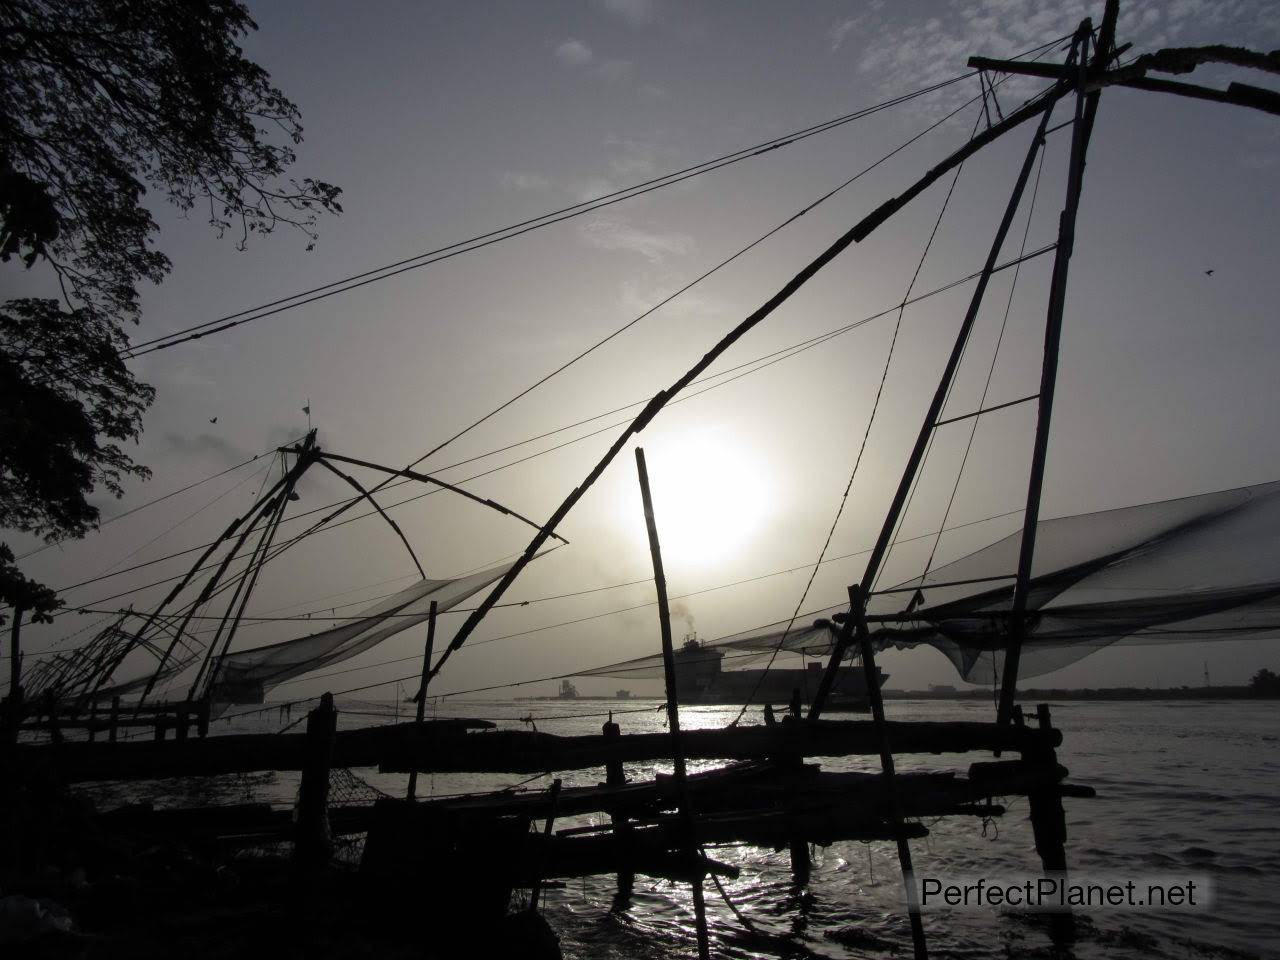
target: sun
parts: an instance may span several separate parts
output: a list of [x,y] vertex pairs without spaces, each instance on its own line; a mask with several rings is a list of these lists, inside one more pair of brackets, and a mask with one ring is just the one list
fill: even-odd
[[[768,462],[728,427],[701,426],[655,438],[644,446],[664,564],[671,571],[713,567],[745,548],[757,535],[774,509]],[[628,528],[641,542],[648,542],[642,515],[633,510],[634,523],[628,520]]]

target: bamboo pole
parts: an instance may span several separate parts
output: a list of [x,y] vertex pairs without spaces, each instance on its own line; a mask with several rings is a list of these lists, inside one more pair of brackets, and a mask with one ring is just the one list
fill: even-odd
[[[544,826],[543,837],[543,850],[547,850],[552,835],[556,814],[556,807],[562,784],[561,779],[557,778],[552,782],[549,792],[549,808]],[[530,892],[529,913],[536,913],[539,905],[545,860],[545,855],[540,861],[534,876]]]
[[[774,312],[854,242],[860,242],[892,215],[893,210],[876,212],[835,240],[771,297],[719,340],[671,386],[659,391],[617,438],[579,485],[571,491],[527,546],[524,552],[461,626],[433,669],[434,676],[453,653],[462,646],[532,560],[546,541],[632,438],[642,432],[670,401],[680,394],[732,346]],[[973,140],[945,163],[954,164],[1023,121],[1032,118],[1041,110],[1047,111],[1068,88],[1052,92],[1045,100],[1008,116],[1005,123],[997,125]],[[926,176],[934,179],[942,174],[932,171]],[[348,504],[338,509],[331,517],[348,508]]]
[[[675,781],[681,818],[691,866],[698,862],[698,846],[693,830],[693,815],[690,807],[685,762],[681,747],[677,686],[667,590],[654,511],[643,449],[636,447],[635,454],[657,592],[667,707]],[[700,870],[695,867],[691,883],[700,960],[709,960],[709,942]]]
[[[239,606],[230,622],[226,637],[222,642],[221,650],[215,658],[214,652],[218,642],[217,637],[209,644],[200,668],[187,693],[187,699],[192,701],[203,677],[208,674],[203,686],[207,696],[212,694],[222,667],[222,662],[233,640],[261,572],[267,561],[269,552],[292,494],[300,478],[317,459],[318,450],[314,445],[314,432],[308,436],[305,448],[288,474],[288,482],[278,495],[279,503],[261,537],[256,551],[237,585],[236,594],[243,593]],[[235,607],[234,595],[227,612]],[[226,622],[225,618],[219,626],[219,633]]]
[[[433,651],[437,612],[437,600],[431,600],[429,610],[427,635],[420,685],[416,701],[415,731],[420,733],[424,721],[427,685],[429,680],[430,663]],[[416,768],[410,772],[406,798],[411,801],[415,799],[416,795],[418,772]]]
[[[631,829],[626,812],[614,810],[610,815],[613,833],[616,843],[624,858],[632,848],[631,839]],[[629,902],[634,888],[635,872],[625,868],[619,870],[616,877],[617,889],[617,903],[621,905]],[[614,787],[623,787],[627,784],[623,763],[618,759],[611,759],[606,764],[606,785]],[[614,721],[611,710],[608,720],[602,725],[602,735],[605,741],[617,741],[621,736],[620,725]]]
[[[929,440],[944,406],[1001,250],[1019,206],[1037,155],[1043,145],[1045,132],[1056,98],[1050,98],[1040,106],[1041,120],[1029,147],[990,249],[987,259],[959,330],[950,356],[924,419],[896,492],[862,577],[859,594],[864,600],[870,595],[921,463]],[[844,630],[836,643],[810,708],[809,721],[817,720],[852,638],[850,630]]]
[[20,627],[24,609],[20,604],[15,604],[12,611],[12,620],[10,632],[10,668],[11,672],[8,705],[10,715],[8,719],[10,737],[15,744],[22,724],[23,716],[21,674]]
[[[1085,19],[1077,30],[1074,48],[1077,58],[1076,98],[1066,198],[1060,221],[1049,295],[1037,420],[1017,571],[1009,619],[1009,635],[1003,664],[997,721],[1005,725],[1011,721],[1026,623],[1027,599],[1032,572],[1050,426],[1052,418],[1069,263],[1074,248],[1076,219],[1082,190],[1085,157],[1101,91],[1085,93],[1090,67],[1085,54],[1092,32],[1091,20]],[[1118,0],[1108,0],[1092,67],[1100,73],[1109,61],[1118,10]]]
[[301,867],[314,869],[328,864],[332,851],[327,811],[330,775],[336,731],[337,714],[331,693],[325,692],[319,705],[308,715],[305,735],[304,758],[298,796],[295,830],[294,861]]
[[880,757],[907,903],[915,960],[927,960],[928,952],[914,876],[913,864],[898,791],[894,756],[888,730],[873,648],[865,616],[865,599],[857,587],[850,586],[849,591],[851,617],[854,621],[857,640],[862,659],[867,695],[879,739]]

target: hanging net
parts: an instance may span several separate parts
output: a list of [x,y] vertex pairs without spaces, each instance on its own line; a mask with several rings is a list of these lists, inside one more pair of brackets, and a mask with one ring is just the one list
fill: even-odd
[[[1280,481],[1195,496],[1043,521],[1038,524],[1019,674],[1023,679],[1053,672],[1113,643],[1156,643],[1256,639],[1280,635]],[[964,680],[986,684],[999,676],[1008,639],[1014,579],[1022,535],[1020,531],[920,577],[873,594],[866,613],[877,648],[931,646],[946,655]],[[682,650],[676,665],[714,659],[729,667],[755,663],[779,650],[827,657],[849,606],[842,604],[802,615],[789,629],[785,620]],[[660,654],[583,671],[580,676],[661,677]]]
[[212,674],[215,678],[211,691],[213,703],[261,702],[265,690],[306,673],[346,660],[370,649],[399,632],[427,621],[431,603],[436,601],[438,613],[445,612],[501,578],[514,564],[508,563],[452,580],[422,580],[372,605],[347,624],[290,641],[231,652],[219,658]]

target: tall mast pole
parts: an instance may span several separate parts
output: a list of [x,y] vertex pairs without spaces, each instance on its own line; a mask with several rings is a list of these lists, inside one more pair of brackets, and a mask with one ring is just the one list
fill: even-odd
[[[865,604],[890,546],[892,536],[923,458],[929,439],[940,415],[1007,235],[1018,209],[1037,155],[1041,147],[1052,108],[1058,98],[1050,94],[1042,107],[1043,113],[1008,202],[951,353],[923,423],[876,543],[868,560],[857,595],[859,602]],[[854,618],[850,617],[835,643],[827,666],[811,704],[808,720],[817,721],[833,683],[840,663],[852,644]]]
[[1119,0],[1108,0],[1092,61],[1086,59],[1085,51],[1092,35],[1092,21],[1083,21],[1074,38],[1079,53],[1075,108],[1066,199],[1060,219],[1049,297],[1036,432],[1034,442],[1018,567],[1010,613],[997,720],[1004,725],[1012,720],[1022,645],[1025,639],[1027,607],[1040,509],[1049,431],[1052,417],[1069,262],[1074,248],[1076,218],[1082,189],[1086,153],[1101,91],[1086,92],[1090,77],[1104,72],[1112,56]]

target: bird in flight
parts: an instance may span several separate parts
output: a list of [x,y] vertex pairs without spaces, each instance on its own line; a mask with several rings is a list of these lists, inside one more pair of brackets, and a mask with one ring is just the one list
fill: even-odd
[[1211,276],[1215,273],[1214,269],[1209,269],[1205,271],[1205,275],[1207,276]]
[[218,419],[218,417],[216,416],[209,419],[209,423],[212,424],[216,424]]

